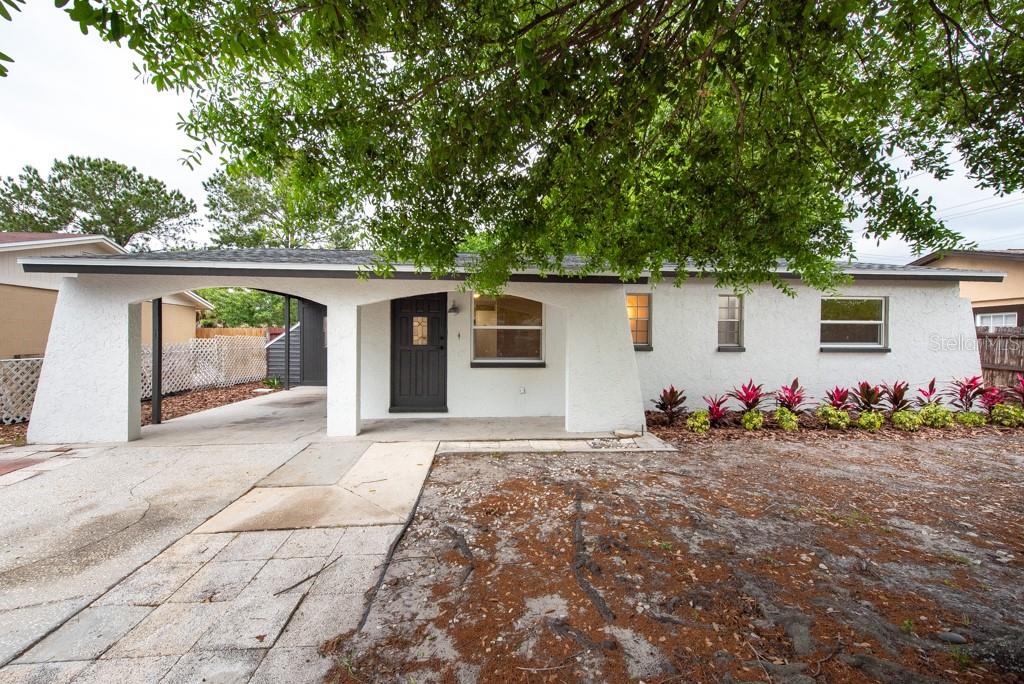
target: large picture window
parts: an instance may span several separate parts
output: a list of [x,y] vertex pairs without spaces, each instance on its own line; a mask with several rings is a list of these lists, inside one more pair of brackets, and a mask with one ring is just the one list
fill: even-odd
[[506,295],[494,297],[480,294],[473,294],[472,336],[473,340],[473,361],[483,363],[519,363],[528,364],[543,362],[543,303],[527,299]]
[[652,346],[651,335],[651,295],[647,293],[639,293],[635,294],[627,294],[627,314],[634,347],[640,349],[648,349]]
[[841,347],[846,346],[872,346],[883,347],[886,343],[887,303],[885,297],[832,297],[821,299],[821,308],[820,341],[823,346]]

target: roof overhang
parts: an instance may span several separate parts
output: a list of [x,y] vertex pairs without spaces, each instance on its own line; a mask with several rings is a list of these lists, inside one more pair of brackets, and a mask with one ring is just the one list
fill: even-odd
[[125,249],[105,236],[88,235],[76,236],[71,235],[57,238],[37,240],[25,240],[18,242],[0,243],[0,251],[15,251],[44,248],[63,246],[70,246],[88,244],[102,244],[112,249],[118,254],[128,253]]
[[[363,265],[340,263],[277,262],[237,261],[232,262],[164,259],[159,260],[91,257],[25,257],[18,260],[26,272],[129,275],[175,275],[244,277],[335,278],[383,278]],[[852,265],[841,270],[857,280],[885,280],[1002,282],[1006,273],[961,269],[920,268],[910,271],[901,266],[865,268]],[[630,283],[647,283],[650,279],[649,272],[635,279],[625,280],[610,272],[581,275],[549,274],[536,269],[526,269],[510,275],[511,282]],[[463,280],[469,275],[466,271],[438,278],[411,265],[395,265],[389,278],[416,280]],[[660,275],[664,278],[675,278],[680,271],[666,268]],[[776,272],[783,278],[795,279],[800,276],[779,268]],[[701,275],[698,271],[688,270],[685,275],[694,276]]]

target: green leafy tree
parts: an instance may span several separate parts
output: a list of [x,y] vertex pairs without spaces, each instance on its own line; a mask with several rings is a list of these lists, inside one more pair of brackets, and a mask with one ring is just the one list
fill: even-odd
[[[284,311],[283,296],[266,292],[244,288],[208,288],[197,291],[201,296],[213,304],[213,311],[207,313],[203,320],[203,325],[225,327],[260,327],[272,325],[282,325],[284,321]],[[298,314],[297,302],[293,300],[291,321],[296,322]]]
[[112,160],[72,156],[64,160],[56,160],[48,176],[44,178],[35,167],[25,166],[18,178],[8,177],[0,185],[0,231],[63,232],[102,235],[130,250],[145,250],[155,241],[166,248],[187,246],[189,236],[195,225],[195,204],[178,191],[168,189],[163,182]]
[[288,174],[277,174],[271,182],[251,172],[233,169],[218,171],[203,185],[208,194],[206,203],[207,217],[212,226],[212,239],[215,246],[236,247],[312,247],[351,248],[355,243],[352,214],[346,208],[340,207],[334,212],[326,211],[321,198],[314,193],[309,192],[309,186],[301,179]]
[[1024,15],[1021,0],[648,0],[488,0],[440,5],[428,0],[349,2],[157,0],[75,0],[69,16],[111,40],[127,36],[155,87],[191,89],[193,108],[182,126],[199,141],[217,141],[230,156],[267,170],[298,159],[310,190],[326,206],[368,207],[364,220],[371,244],[385,255],[445,271],[453,268],[457,247],[475,234],[482,244],[477,284],[500,285],[512,269],[577,253],[589,260],[588,271],[610,269],[626,277],[690,258],[697,270],[714,269],[724,285],[778,280],[772,271],[781,257],[810,284],[825,287],[837,281],[833,260],[850,256],[852,223],[874,238],[904,237],[918,250],[953,247],[961,238],[936,219],[932,202],[905,188],[906,176],[922,171],[945,178],[956,154],[977,184],[1003,194],[1024,187]]

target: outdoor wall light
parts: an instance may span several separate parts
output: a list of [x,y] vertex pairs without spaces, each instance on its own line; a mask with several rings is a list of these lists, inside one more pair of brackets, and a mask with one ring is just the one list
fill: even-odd
[[460,310],[456,302],[452,301],[446,313],[454,315],[458,314]]

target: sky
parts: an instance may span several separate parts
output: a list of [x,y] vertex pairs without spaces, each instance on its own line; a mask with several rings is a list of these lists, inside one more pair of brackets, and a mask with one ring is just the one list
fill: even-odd
[[[138,77],[133,68],[134,54],[125,48],[106,43],[94,35],[83,36],[76,25],[48,0],[30,0],[11,22],[0,20],[0,50],[13,58],[8,78],[0,79],[0,177],[16,176],[23,166],[31,164],[45,173],[54,159],[75,155],[105,157],[133,166],[191,197],[202,211],[205,195],[201,184],[217,168],[218,160],[213,156],[193,171],[182,163],[183,151],[195,143],[177,129],[179,114],[188,111],[188,97],[172,93],[161,93]],[[931,196],[941,219],[985,250],[1024,246],[1024,193],[1001,197],[976,189],[961,167],[953,177],[941,182],[925,174],[910,178],[908,184],[919,189],[923,197]],[[855,244],[859,260],[901,264],[913,258],[909,246],[895,239],[878,245],[872,240],[857,239]]]

